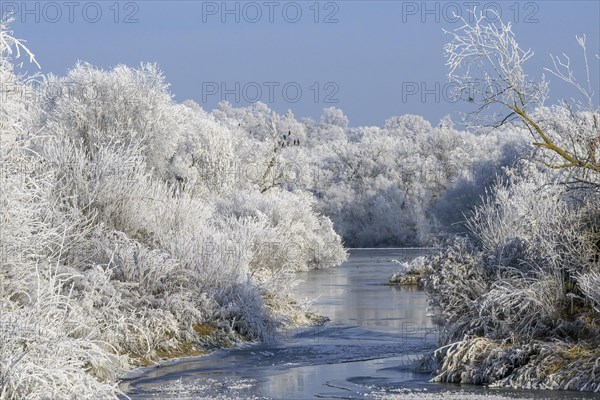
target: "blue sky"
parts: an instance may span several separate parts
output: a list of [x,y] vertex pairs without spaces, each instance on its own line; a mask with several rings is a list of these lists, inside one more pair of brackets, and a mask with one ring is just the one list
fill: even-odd
[[[387,117],[409,113],[422,115],[434,123],[448,113],[455,117],[459,111],[468,111],[468,105],[451,101],[442,94],[447,72],[442,47],[450,38],[442,32],[460,26],[452,19],[453,11],[466,15],[476,2],[480,9],[499,10],[504,20],[511,21],[522,47],[534,49],[536,55],[526,68],[531,75],[540,76],[544,66],[550,66],[549,53],[570,55],[573,63],[581,66],[581,55],[574,36],[586,33],[594,88],[598,88],[600,72],[595,55],[600,53],[600,1],[409,2],[405,1],[258,1],[254,2],[190,1],[74,1],[70,2],[0,1],[2,10],[16,10],[14,29],[16,36],[27,40],[42,66],[42,71],[62,75],[80,59],[105,69],[121,63],[133,66],[146,62],[156,62],[165,73],[177,100],[193,99],[206,109],[213,109],[222,98],[243,106],[254,100],[261,100],[280,113],[292,109],[297,117],[318,117],[324,107],[337,106],[349,116],[352,125],[380,125]],[[573,95],[566,86],[551,78],[551,101]],[[438,95],[406,95],[407,85],[436,92],[436,82],[439,86]]]

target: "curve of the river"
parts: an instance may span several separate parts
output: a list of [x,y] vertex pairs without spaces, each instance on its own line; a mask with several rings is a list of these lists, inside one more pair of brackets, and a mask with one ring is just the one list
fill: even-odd
[[[349,260],[337,268],[299,273],[298,278],[304,282],[296,287],[294,294],[298,299],[315,298],[314,308],[331,320],[322,326],[290,330],[281,333],[276,342],[240,345],[234,348],[216,351],[207,356],[176,360],[156,368],[148,368],[136,371],[125,380],[123,385],[132,399],[307,399],[424,398],[433,393],[442,399],[455,392],[465,390],[479,398],[497,395],[518,398],[587,399],[600,397],[578,393],[493,390],[475,387],[462,387],[427,383],[431,376],[412,372],[411,365],[418,356],[434,349],[437,331],[427,312],[427,297],[424,292],[414,289],[383,285],[399,266],[394,260],[406,260],[428,252],[424,249],[351,249]],[[460,392],[457,398],[468,398]]]

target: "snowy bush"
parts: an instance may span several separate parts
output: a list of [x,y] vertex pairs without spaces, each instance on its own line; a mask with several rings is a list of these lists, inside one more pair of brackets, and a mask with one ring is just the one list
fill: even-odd
[[239,137],[235,135],[236,132],[215,121],[208,116],[194,103],[189,102],[182,105],[176,105],[174,113],[177,117],[177,125],[181,131],[175,152],[169,160],[169,164],[165,178],[175,186],[184,188],[199,197],[203,197],[228,190],[240,183],[239,170],[240,166],[236,151],[239,146]]
[[[594,289],[597,267],[597,244],[598,238],[597,195],[588,190],[570,190],[563,182],[563,175],[531,161],[522,161],[503,171],[492,190],[488,191],[481,204],[474,209],[466,224],[470,231],[470,238],[460,239],[449,246],[442,255],[432,259],[428,284],[432,305],[437,307],[445,323],[441,340],[439,381],[541,388],[571,388],[596,390],[598,383],[593,374],[574,382],[572,373],[575,364],[566,363],[554,366],[552,376],[543,373],[546,364],[570,348],[580,346],[588,358],[579,360],[581,365],[589,363],[599,330],[593,321],[597,316],[597,294]],[[526,346],[531,342],[538,343],[535,351]],[[557,346],[547,343],[555,340],[562,341]]]
[[91,156],[106,146],[142,146],[147,163],[158,175],[164,174],[169,160],[175,152],[179,134],[178,109],[173,103],[162,74],[155,65],[145,64],[138,69],[131,68],[121,65],[107,72],[84,63],[79,63],[64,77],[49,76],[41,87],[41,106],[44,111],[40,116],[40,124],[53,132],[58,132],[80,144],[86,153]]
[[15,303],[3,297],[0,310],[0,399],[42,399],[46,398],[69,399],[76,397],[87,398],[114,398],[120,393],[115,382],[117,375],[125,370],[125,360],[114,353],[109,343],[102,341],[94,335],[79,335],[72,330],[84,321],[94,322],[82,315],[75,300],[69,295],[72,277],[67,275],[39,273],[33,281],[28,301]]
[[274,190],[264,194],[253,192],[235,192],[216,201],[217,212],[224,216],[232,216],[239,219],[247,218],[262,223],[262,231],[256,235],[253,251],[254,256],[251,261],[251,267],[257,271],[296,271],[335,266],[340,264],[347,257],[340,238],[334,231],[330,221],[314,212],[315,200],[308,194],[290,192],[278,190]]
[[389,278],[389,284],[412,285],[424,286],[425,282],[425,276],[428,271],[428,257],[420,256],[408,261],[402,261],[393,260],[400,264],[400,269]]
[[[548,108],[541,105],[547,89],[546,81],[534,85],[523,71],[523,65],[533,52],[520,50],[509,24],[484,24],[477,15],[473,24],[466,24],[452,33],[453,40],[445,47],[451,79],[459,84],[468,81],[471,72],[467,65],[477,65],[485,82],[499,84],[502,90],[482,98],[485,105],[479,112],[495,103],[508,108],[508,115],[493,125],[501,126],[513,116],[527,128],[535,140],[534,145],[543,151],[531,152],[531,160],[516,160],[499,174],[493,186],[467,219],[470,238],[449,245],[444,253],[431,261],[430,290],[432,304],[438,307],[445,324],[438,352],[440,367],[435,381],[539,389],[554,389],[600,391],[600,382],[596,374],[598,355],[598,242],[598,164],[596,158],[599,114],[591,90],[576,82],[568,63],[555,59],[555,70],[549,71],[574,86],[587,103],[572,105],[563,102]],[[585,38],[578,38],[578,42],[585,52]],[[484,42],[486,51],[480,51]]]

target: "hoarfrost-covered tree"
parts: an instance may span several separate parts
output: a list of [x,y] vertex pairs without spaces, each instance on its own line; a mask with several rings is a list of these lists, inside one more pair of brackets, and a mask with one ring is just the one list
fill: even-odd
[[126,146],[130,144],[138,144],[144,147],[144,152],[148,160],[148,165],[159,176],[164,175],[169,160],[176,152],[180,125],[177,120],[179,110],[174,105],[162,72],[154,64],[143,64],[137,69],[120,65],[109,71],[104,71],[86,63],[79,63],[64,77],[48,76],[41,89],[41,106],[45,111],[41,116],[40,123],[57,132],[64,132],[81,142],[90,157],[97,152],[99,148],[108,144],[115,146]]
[[[298,122],[291,113],[279,115],[260,103],[244,108],[234,108],[223,102],[218,108],[210,113],[214,119],[231,130],[237,141],[235,154],[247,181],[267,193],[272,189],[301,190],[312,192],[317,199],[316,209],[332,219],[338,232],[344,237],[346,243],[354,246],[431,244],[436,236],[450,227],[456,227],[480,200],[480,196],[491,183],[495,173],[525,152],[520,135],[514,132],[500,129],[484,137],[480,132],[462,132],[453,128],[450,120],[435,128],[421,116],[409,115],[389,118],[382,126],[350,127],[347,117],[337,108],[324,109],[321,121],[303,120]],[[293,146],[294,139],[306,134],[306,142],[301,139],[302,146]]]
[[600,173],[600,163],[596,155],[600,139],[600,109],[594,103],[595,94],[592,88],[589,63],[585,41],[585,36],[577,37],[577,42],[582,50],[586,75],[586,83],[581,83],[575,76],[568,56],[558,57],[552,56],[553,68],[545,70],[571,85],[581,100],[569,102],[563,101],[553,107],[568,121],[576,128],[555,133],[548,124],[552,123],[534,112],[543,106],[548,94],[548,83],[543,77],[536,81],[525,73],[525,64],[535,54],[530,50],[523,50],[518,43],[510,23],[504,23],[499,15],[495,15],[496,23],[490,23],[482,13],[474,15],[472,24],[463,19],[464,25],[449,33],[453,38],[444,48],[448,66],[450,82],[456,85],[457,95],[467,96],[469,102],[477,103],[478,108],[470,115],[481,122],[485,122],[495,127],[513,121],[518,121],[528,129],[534,139],[533,145],[550,152],[552,156],[546,163],[554,169],[575,168],[581,170],[585,177],[585,172]]
[[[486,23],[480,15],[473,24],[466,23],[452,34],[452,41],[445,48],[451,80],[465,91],[476,87],[489,89],[469,93],[469,99],[480,107],[471,115],[489,128],[490,120],[497,138],[522,133],[535,139],[528,151],[518,139],[504,150],[502,158],[513,161],[500,170],[494,184],[483,194],[483,202],[475,207],[467,220],[469,238],[456,238],[440,254],[430,260],[429,292],[432,305],[437,306],[445,323],[436,355],[439,365],[435,381],[482,384],[527,388],[600,391],[600,380],[594,370],[598,357],[598,251],[600,224],[598,196],[597,190],[599,166],[596,157],[599,115],[588,71],[586,85],[580,85],[575,79],[568,56],[553,59],[554,68],[549,71],[572,86],[583,100],[560,103],[547,107],[543,104],[548,88],[546,81],[536,82],[528,78],[524,71],[524,64],[534,53],[520,49],[509,23]],[[585,70],[589,71],[584,37],[576,39],[584,53]],[[499,106],[503,115],[484,115]]]
[[236,154],[236,148],[239,144],[240,140],[230,128],[216,121],[209,116],[195,103],[188,102],[184,104],[173,106],[180,109],[173,114],[177,116],[176,126],[179,131],[177,146],[173,155],[169,160],[169,166],[167,170],[166,179],[178,187],[185,186],[197,196],[204,196],[230,190],[239,182],[239,161]]

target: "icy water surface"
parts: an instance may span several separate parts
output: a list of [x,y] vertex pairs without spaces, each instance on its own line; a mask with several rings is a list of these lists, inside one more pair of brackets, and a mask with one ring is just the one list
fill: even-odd
[[[326,325],[282,332],[278,340],[269,343],[242,345],[232,349],[219,350],[207,356],[174,361],[157,368],[148,368],[131,375],[123,384],[133,399],[352,399],[378,398],[411,399],[429,398],[439,400],[447,398],[460,399],[491,398],[495,395],[517,398],[550,398],[555,399],[596,398],[600,396],[561,392],[538,392],[495,390],[451,385],[429,384],[430,375],[413,373],[410,367],[418,356],[434,349],[437,331],[427,312],[427,295],[419,290],[383,285],[399,267],[393,260],[411,259],[428,251],[420,249],[353,249],[347,262],[337,268],[300,273],[298,278],[305,281],[294,290],[297,298],[317,298],[315,305],[319,312],[331,319]],[[461,389],[475,394],[458,393]]]

